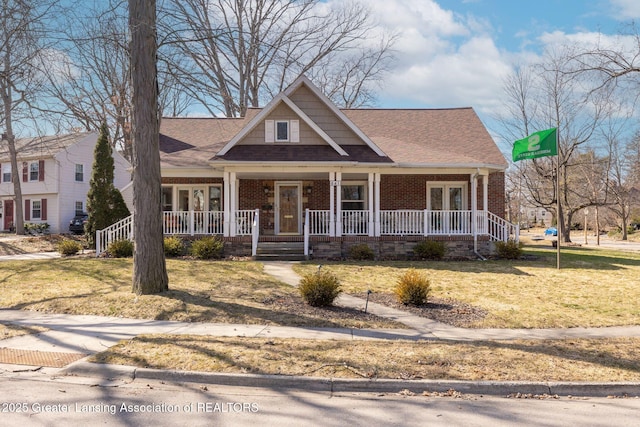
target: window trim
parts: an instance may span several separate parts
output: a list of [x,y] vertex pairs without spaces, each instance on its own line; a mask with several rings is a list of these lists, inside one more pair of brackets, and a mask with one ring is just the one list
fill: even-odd
[[[80,163],[76,163],[75,166],[75,172],[74,181],[77,182],[81,182],[79,183],[85,182],[84,177],[84,164]],[[81,174],[81,179],[78,179],[78,174]],[[78,168],[79,166],[82,170],[79,172],[78,173]]]
[[[274,137],[275,142],[290,142],[290,121],[288,120],[275,120],[274,123]],[[279,135],[279,125],[282,125],[280,124],[286,125],[286,134],[285,138],[280,138]]]
[[433,210],[431,204],[431,188],[443,188],[443,210],[450,211],[449,191],[452,188],[461,188],[462,193],[461,198],[462,206],[461,211],[469,210],[469,203],[468,199],[469,195],[468,190],[468,181],[433,181],[427,183],[426,194],[427,210]]
[[[40,165],[39,161],[34,161],[36,162],[29,162],[28,165],[28,182],[35,182],[39,181],[40,173]],[[33,178],[34,173],[36,176],[34,180]],[[35,164],[35,168],[34,170],[34,166]]]
[[[8,183],[12,182],[12,172],[11,163],[7,163],[2,165],[2,182],[4,183]],[[9,178],[7,181],[6,177],[7,173]]]
[[[31,202],[30,209],[31,213],[30,216],[31,220],[41,220],[42,218],[42,200],[40,199],[32,199]],[[38,209],[34,208],[37,203],[39,205]],[[35,215],[36,209],[38,212],[38,216]]]
[[[350,211],[354,209],[344,209],[344,203],[352,203],[357,202],[363,204],[363,211],[368,210],[368,181],[342,181],[340,188],[341,195],[340,196],[341,206],[340,204],[341,211]],[[363,188],[362,193],[364,199],[358,200],[351,200],[343,198],[342,191],[343,187],[347,187],[350,186],[359,186]]]

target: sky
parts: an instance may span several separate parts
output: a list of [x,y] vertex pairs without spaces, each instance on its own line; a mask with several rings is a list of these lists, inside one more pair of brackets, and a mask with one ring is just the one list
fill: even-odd
[[378,106],[387,108],[424,108],[473,107],[491,132],[491,114],[503,105],[503,79],[513,69],[514,65],[537,61],[547,45],[569,41],[592,40],[600,34],[614,36],[620,32],[625,24],[640,17],[640,0],[366,0],[381,27],[398,32],[399,38],[395,46],[396,58],[393,70],[379,93]]

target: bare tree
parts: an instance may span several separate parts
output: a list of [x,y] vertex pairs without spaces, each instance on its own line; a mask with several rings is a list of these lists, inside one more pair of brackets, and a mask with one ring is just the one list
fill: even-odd
[[367,44],[373,30],[373,24],[366,8],[362,4],[350,1],[329,7],[326,3],[319,0],[175,0],[166,9],[162,21],[166,27],[166,43],[179,51],[185,60],[173,64],[172,71],[178,75],[185,91],[213,114],[221,112],[228,117],[244,116],[247,107],[256,107],[282,90],[300,75],[307,74],[342,106],[357,106],[372,100],[371,85],[377,83],[389,67],[393,37],[380,33],[379,43]]
[[[576,177],[574,170],[576,159],[580,153],[595,143],[594,134],[604,119],[612,114],[613,108],[608,91],[589,94],[584,81],[575,74],[568,72],[565,66],[567,62],[567,51],[562,51],[545,53],[546,63],[535,65],[533,69],[517,71],[512,78],[505,83],[505,90],[509,99],[511,115],[501,121],[507,126],[510,140],[519,139],[535,131],[557,126],[559,134],[558,159],[550,157],[521,162],[517,165],[522,177],[525,197],[531,205],[544,208],[555,214],[560,235],[565,242],[571,241],[569,233],[573,215],[589,204],[588,199],[579,193],[574,183]],[[559,193],[555,183],[559,181]],[[516,132],[520,132],[520,136],[514,137]]]
[[30,116],[29,109],[33,96],[39,86],[39,79],[36,73],[36,65],[37,59],[42,53],[43,47],[41,43],[42,27],[42,22],[48,10],[49,5],[43,2],[36,2],[21,0],[2,0],[2,9],[0,13],[0,94],[2,105],[2,124],[4,128],[2,142],[6,143],[10,157],[15,206],[14,225],[17,234],[24,234],[24,217],[21,186],[18,161],[18,153],[16,145],[16,133],[14,127],[17,117],[24,119]]
[[[53,113],[57,119],[66,121],[66,127],[81,127],[88,131],[98,130],[104,122],[110,127],[110,144],[131,162],[132,156],[130,70],[126,3],[122,0],[110,0],[95,3],[67,10],[65,16],[67,24],[61,37],[64,41],[56,58],[54,68],[49,65],[52,61],[42,64],[42,71],[48,78],[47,92],[52,101],[48,106],[48,112]],[[161,68],[159,78],[161,109],[165,107],[168,115],[180,115],[190,107],[185,95],[177,90],[178,85],[173,74]]]
[[137,294],[152,294],[168,291],[168,279],[164,255],[162,226],[159,143],[159,119],[156,59],[157,51],[156,26],[156,0],[129,0],[129,28],[131,35],[131,89],[133,160],[134,225],[135,245],[134,252],[133,291]]

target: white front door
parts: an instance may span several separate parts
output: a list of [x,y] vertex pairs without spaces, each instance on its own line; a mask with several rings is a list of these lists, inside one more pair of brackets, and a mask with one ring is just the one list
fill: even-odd
[[462,183],[434,183],[428,185],[427,204],[427,209],[434,212],[430,215],[429,225],[432,232],[445,232],[458,231],[463,224],[462,218],[458,212],[464,210],[466,205],[466,185]]

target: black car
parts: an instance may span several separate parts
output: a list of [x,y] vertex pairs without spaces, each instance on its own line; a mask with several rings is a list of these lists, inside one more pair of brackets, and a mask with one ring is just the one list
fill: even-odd
[[82,213],[83,214],[78,214],[70,221],[69,228],[69,232],[75,234],[83,234],[85,230],[84,231],[84,227],[88,219],[88,214]]

